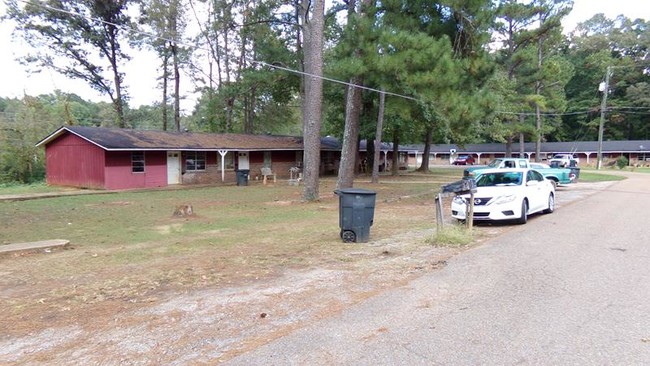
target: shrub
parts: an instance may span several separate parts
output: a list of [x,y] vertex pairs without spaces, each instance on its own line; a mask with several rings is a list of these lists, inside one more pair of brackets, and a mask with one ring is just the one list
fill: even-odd
[[629,162],[627,158],[624,156],[620,156],[616,161],[616,166],[620,169],[622,169],[628,166]]

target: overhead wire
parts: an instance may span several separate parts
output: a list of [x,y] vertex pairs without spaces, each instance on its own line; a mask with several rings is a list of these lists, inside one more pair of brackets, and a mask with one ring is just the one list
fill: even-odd
[[[323,80],[370,91],[398,97],[416,101],[420,101],[417,98],[397,93],[384,91],[336,79],[309,73],[302,71],[280,66],[262,61],[256,60],[248,60],[251,62],[268,67],[309,77],[322,79]],[[88,16],[67,10],[54,7],[38,2],[37,6],[50,10],[64,13],[69,15],[76,16],[89,20],[99,22],[133,33],[155,38],[163,41],[175,43],[187,47],[195,47],[197,46],[185,42],[168,38],[140,30],[124,26],[101,19]],[[35,1],[23,0],[19,0],[24,3],[32,3]],[[201,50],[209,52],[210,50],[206,48],[200,48]]]
[[[83,18],[89,20],[98,22],[115,27],[128,32],[146,36],[188,47],[197,47],[186,42],[164,37],[159,35],[128,27],[101,19],[85,15],[64,9],[53,7],[36,0],[18,0],[21,2],[27,4],[35,5],[45,9]],[[423,101],[415,97],[379,89],[369,87],[329,77],[309,73],[299,70],[297,70],[258,60],[249,60],[249,62],[275,69],[308,77],[321,79],[326,81],[377,93],[383,93],[387,95],[415,101]],[[591,110],[577,112],[559,112],[540,113],[541,116],[559,117],[586,114],[591,113]],[[492,112],[495,114],[532,116],[537,114],[533,112],[514,112],[497,110]],[[209,53],[211,51],[207,48],[198,48]],[[611,107],[607,110],[615,108]]]

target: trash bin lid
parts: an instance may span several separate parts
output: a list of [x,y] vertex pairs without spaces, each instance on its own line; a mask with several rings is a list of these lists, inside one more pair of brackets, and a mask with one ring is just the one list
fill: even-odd
[[335,190],[334,193],[338,195],[343,194],[349,194],[370,195],[375,195],[376,193],[375,191],[359,188],[347,188],[349,189],[345,189]]

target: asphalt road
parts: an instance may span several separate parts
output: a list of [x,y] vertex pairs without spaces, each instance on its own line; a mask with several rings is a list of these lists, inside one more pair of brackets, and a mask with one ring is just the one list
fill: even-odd
[[516,226],[497,238],[453,258],[444,269],[429,273],[405,286],[384,293],[345,311],[338,316],[319,321],[230,361],[234,365],[505,365],[650,365],[650,175],[630,174],[629,179],[612,184],[599,191],[564,189],[558,190],[558,208],[554,214],[532,217],[526,225]]

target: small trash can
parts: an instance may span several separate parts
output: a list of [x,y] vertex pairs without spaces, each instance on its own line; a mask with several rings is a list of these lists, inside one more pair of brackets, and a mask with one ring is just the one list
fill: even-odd
[[371,190],[350,188],[333,191],[339,196],[339,224],[341,229],[340,236],[343,242],[368,242],[370,227],[373,224],[376,192]]
[[247,186],[248,184],[248,176],[250,171],[251,170],[247,169],[236,170],[237,181],[237,185],[240,186]]

